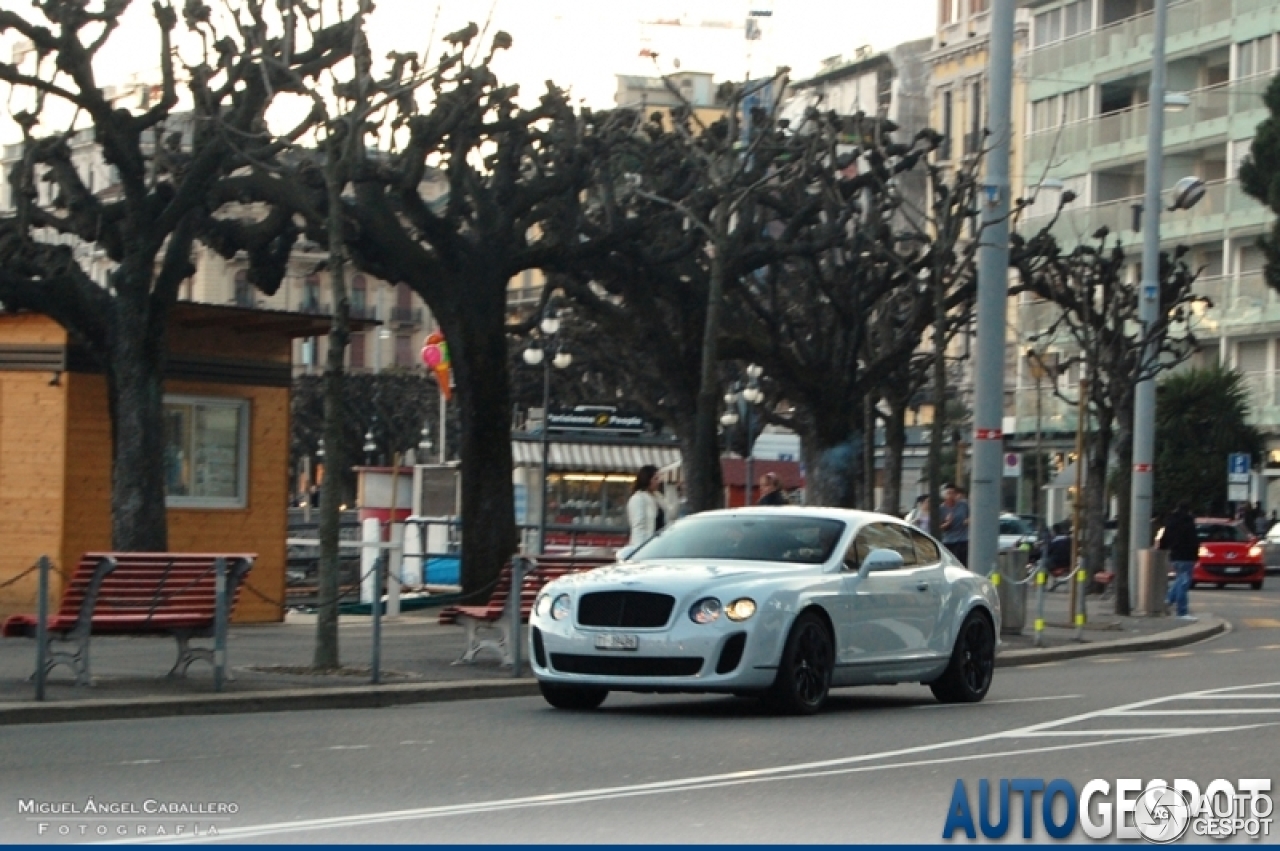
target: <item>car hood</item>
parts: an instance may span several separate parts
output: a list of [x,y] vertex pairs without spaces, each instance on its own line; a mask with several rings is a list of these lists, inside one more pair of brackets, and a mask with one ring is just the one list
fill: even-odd
[[822,571],[822,565],[795,565],[779,566],[773,563],[724,560],[674,559],[661,562],[633,562],[621,563],[563,577],[552,583],[556,590],[576,589],[581,593],[602,590],[653,590],[677,594],[684,590],[719,585],[731,582],[788,577],[812,576]]

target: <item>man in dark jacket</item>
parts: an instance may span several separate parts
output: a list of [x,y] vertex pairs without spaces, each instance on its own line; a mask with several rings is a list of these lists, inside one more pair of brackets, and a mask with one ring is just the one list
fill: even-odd
[[1161,534],[1160,548],[1168,551],[1171,565],[1176,575],[1174,583],[1169,590],[1166,602],[1168,606],[1176,606],[1176,614],[1180,619],[1195,620],[1188,613],[1188,593],[1193,569],[1197,559],[1200,544],[1194,520],[1190,513],[1188,504],[1184,501],[1178,503],[1173,513],[1169,517]]

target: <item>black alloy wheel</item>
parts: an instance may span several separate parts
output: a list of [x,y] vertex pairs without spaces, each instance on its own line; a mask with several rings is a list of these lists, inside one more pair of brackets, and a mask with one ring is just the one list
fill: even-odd
[[929,685],[936,699],[944,703],[970,703],[982,701],[989,690],[993,676],[995,657],[995,637],[992,625],[984,613],[976,611],[969,613],[961,627],[947,668],[939,679]]
[[812,612],[805,612],[798,617],[788,637],[774,684],[762,698],[767,708],[783,714],[808,715],[817,713],[825,703],[829,694],[834,664],[834,650],[832,637],[824,621]]

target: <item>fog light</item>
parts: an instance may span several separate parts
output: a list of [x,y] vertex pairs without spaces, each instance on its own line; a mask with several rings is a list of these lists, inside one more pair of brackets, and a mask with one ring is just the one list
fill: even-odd
[[730,603],[725,609],[726,616],[731,620],[737,622],[744,621],[752,617],[756,610],[756,605],[753,599],[747,598],[740,598]]

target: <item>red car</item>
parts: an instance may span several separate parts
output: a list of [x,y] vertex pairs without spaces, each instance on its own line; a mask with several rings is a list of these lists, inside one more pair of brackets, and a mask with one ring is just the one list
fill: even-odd
[[1196,527],[1200,544],[1197,561],[1192,571],[1191,588],[1201,584],[1215,584],[1220,587],[1234,583],[1248,583],[1255,590],[1262,589],[1265,572],[1263,548],[1256,538],[1235,521],[1219,518],[1196,518]]

